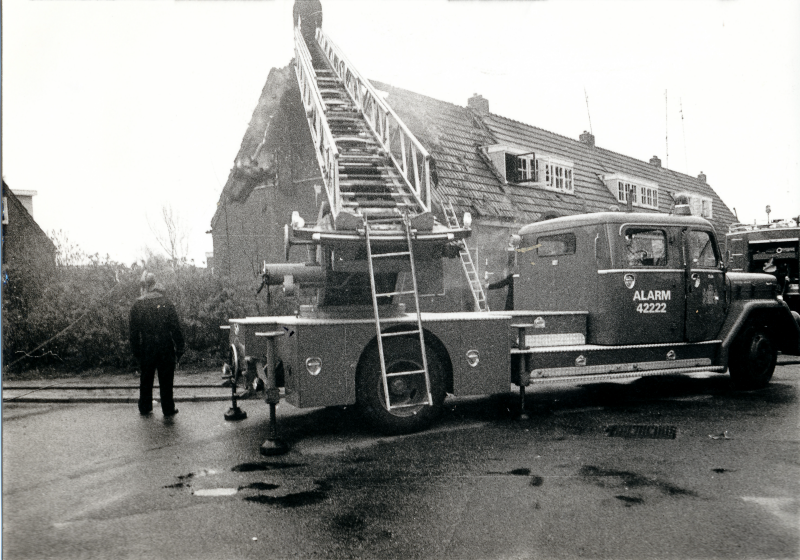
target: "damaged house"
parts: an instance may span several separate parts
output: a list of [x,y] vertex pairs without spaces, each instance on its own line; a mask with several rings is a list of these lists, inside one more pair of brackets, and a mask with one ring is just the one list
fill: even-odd
[[[430,178],[432,193],[431,210],[440,222],[445,223],[445,206],[451,206],[460,220],[468,212],[472,219],[472,236],[466,240],[478,277],[486,284],[504,278],[509,237],[525,224],[562,216],[603,211],[670,212],[674,206],[673,197],[680,192],[688,196],[692,213],[710,219],[718,232],[725,232],[736,218],[707,182],[705,174],[694,177],[664,168],[657,156],[643,162],[598,146],[593,135],[585,131],[575,140],[492,113],[487,99],[475,94],[464,107],[374,81],[374,88],[431,155]],[[257,280],[262,264],[285,262],[284,230],[294,212],[307,223],[315,223],[327,195],[294,64],[270,71],[211,222],[215,269],[220,274]],[[420,301],[423,310],[450,311],[473,310],[474,298],[459,258],[445,259],[443,285]],[[489,309],[504,309],[505,289],[486,293]],[[314,258],[302,246],[289,250],[289,261],[303,262]]]

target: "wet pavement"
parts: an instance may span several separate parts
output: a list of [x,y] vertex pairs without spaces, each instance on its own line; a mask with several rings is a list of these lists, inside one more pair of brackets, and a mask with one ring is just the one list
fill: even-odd
[[3,558],[490,558],[800,558],[800,440],[798,436],[800,364],[784,358],[768,388],[748,393],[731,391],[727,375],[709,374],[529,390],[530,421],[515,420],[513,397],[448,399],[445,416],[429,431],[406,436],[380,437],[367,431],[352,409],[298,410],[283,402],[278,407],[280,435],[292,446],[288,455],[268,458],[258,452],[268,433],[268,407],[259,399],[240,402],[249,418],[237,423],[222,419],[229,402],[184,402],[177,417],[139,416],[134,405],[120,402],[67,404],[3,402]]

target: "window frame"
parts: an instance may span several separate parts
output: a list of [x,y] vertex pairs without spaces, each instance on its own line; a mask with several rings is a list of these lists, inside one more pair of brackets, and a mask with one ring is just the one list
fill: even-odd
[[618,203],[628,205],[628,193],[630,193],[631,201],[632,206],[655,210],[659,210],[659,204],[660,200],[658,183],[620,173],[613,173],[604,177],[603,179],[607,187]]
[[[691,228],[687,230],[687,254],[689,262],[689,268],[692,270],[718,270],[721,262],[721,255],[714,232],[704,229],[699,229]],[[698,264],[695,261],[691,252],[693,248],[692,237],[695,234],[705,234],[708,240],[703,247],[704,250],[700,251],[697,256]],[[710,248],[714,258],[714,265],[709,266],[699,263],[700,258],[706,248]]]
[[[669,237],[667,231],[662,227],[654,225],[636,224],[632,224],[623,228],[621,232],[624,253],[623,254],[624,261],[623,268],[644,269],[667,268],[669,263]],[[629,254],[633,254],[637,251],[631,249],[628,243],[628,236],[643,233],[657,232],[661,234],[661,240],[663,244],[663,255],[657,260],[655,256],[655,251],[653,251],[652,264],[646,264],[642,262],[635,264],[630,261]],[[642,257],[642,261],[647,260]]]
[[[535,244],[538,258],[548,258],[572,255],[576,254],[577,248],[577,239],[574,232],[562,232],[562,233],[543,235],[536,238]],[[564,252],[542,253],[542,242],[551,239],[557,239],[560,238],[567,238]]]

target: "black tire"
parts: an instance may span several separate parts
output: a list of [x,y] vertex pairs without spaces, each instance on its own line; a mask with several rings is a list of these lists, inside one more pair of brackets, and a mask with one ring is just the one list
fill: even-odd
[[770,382],[776,365],[777,355],[777,348],[766,331],[749,325],[735,340],[731,349],[729,365],[731,379],[735,387],[739,389],[750,390],[763,388]]
[[[441,360],[429,344],[425,345],[433,406],[427,405],[424,375],[400,376],[389,379],[390,397],[393,397],[392,404],[412,404],[419,401],[420,405],[390,410],[386,407],[379,354],[377,343],[368,349],[361,362],[357,377],[357,403],[364,417],[375,430],[387,434],[404,434],[426,429],[440,415],[445,397],[444,367]],[[422,365],[419,339],[410,337],[385,338],[384,345],[384,354],[386,361],[387,373],[423,369]]]

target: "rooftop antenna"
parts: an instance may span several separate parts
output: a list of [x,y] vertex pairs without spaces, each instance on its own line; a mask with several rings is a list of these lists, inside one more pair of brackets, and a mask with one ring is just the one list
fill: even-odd
[[668,159],[669,158],[668,151],[668,98],[667,91],[665,88],[665,134],[666,156],[666,162],[665,166],[668,170],[669,166]]
[[589,108],[588,95],[586,91],[586,88],[584,86],[585,100],[586,100],[587,112],[589,123],[590,132],[593,136],[592,124],[591,123],[591,118]]
[[681,121],[683,132],[684,155],[685,157],[685,172],[688,173],[688,160],[686,142],[685,131],[685,127],[684,116],[682,108],[682,98],[680,98],[680,109]]

